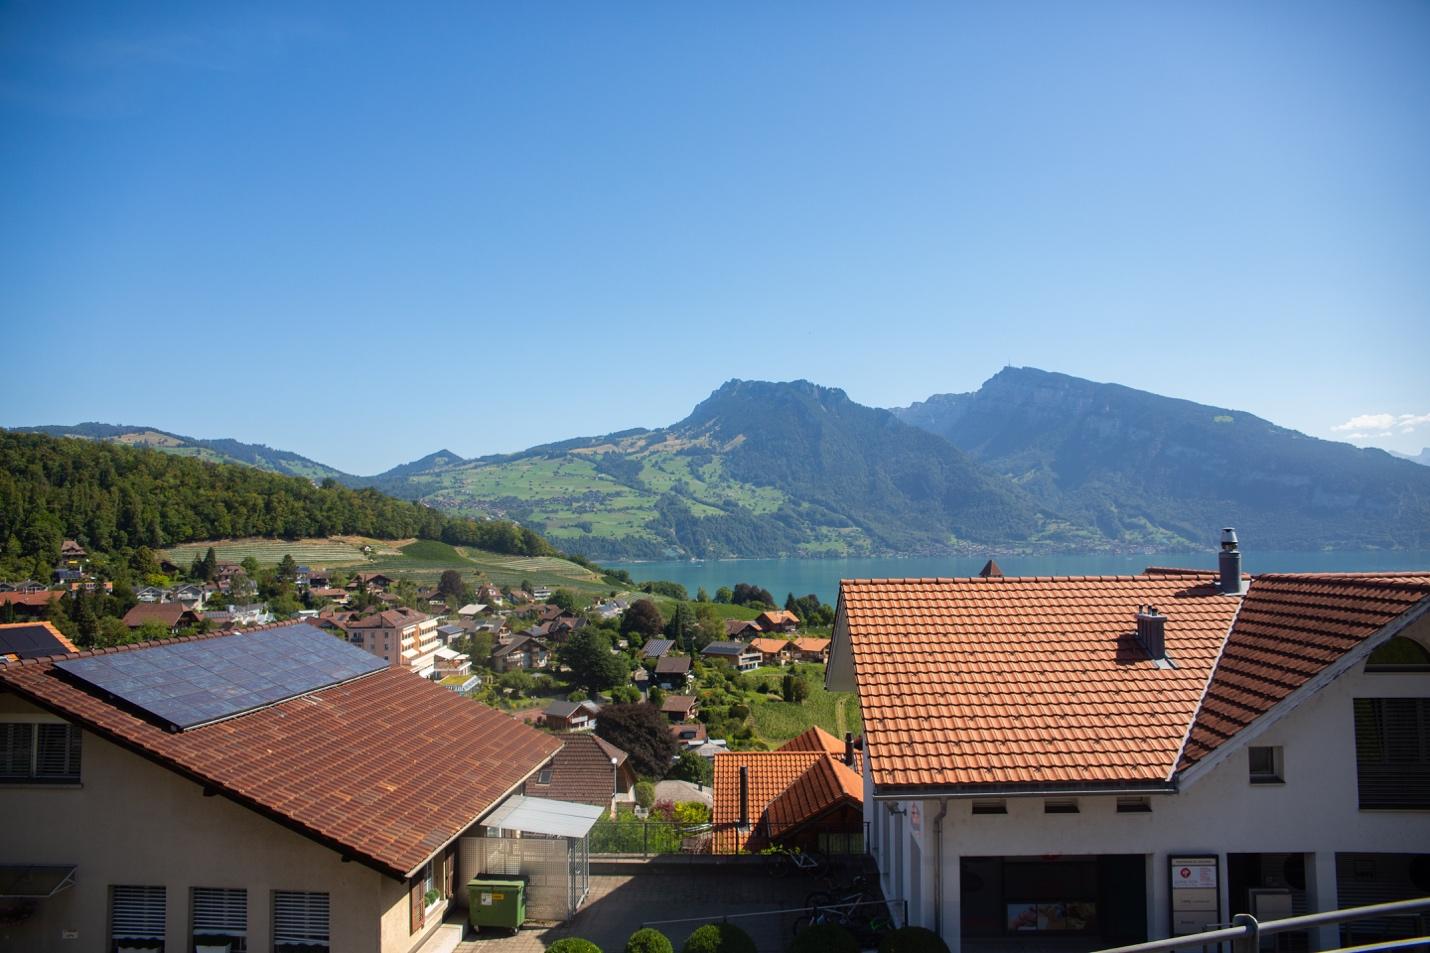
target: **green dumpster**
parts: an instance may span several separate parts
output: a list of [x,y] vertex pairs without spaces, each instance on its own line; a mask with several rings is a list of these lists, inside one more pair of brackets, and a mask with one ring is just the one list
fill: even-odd
[[467,885],[469,900],[470,922],[473,927],[502,927],[516,932],[525,920],[525,880],[473,878]]

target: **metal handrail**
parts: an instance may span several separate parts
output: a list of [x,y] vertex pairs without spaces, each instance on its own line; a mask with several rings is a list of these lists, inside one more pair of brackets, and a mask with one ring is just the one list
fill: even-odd
[[[1153,953],[1206,945],[1226,941],[1253,941],[1261,936],[1299,930],[1367,918],[1410,913],[1430,908],[1430,896],[1422,898],[1314,913],[1261,923],[1249,914],[1238,914],[1233,918],[1234,925],[1227,928],[1137,944],[1101,950],[1096,953]],[[1386,944],[1371,944],[1365,949],[1387,949]],[[1249,948],[1255,949],[1254,942]]]

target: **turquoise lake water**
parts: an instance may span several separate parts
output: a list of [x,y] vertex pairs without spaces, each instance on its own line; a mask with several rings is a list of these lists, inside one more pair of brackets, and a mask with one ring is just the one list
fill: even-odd
[[[823,602],[834,604],[841,578],[871,578],[965,576],[975,575],[987,560],[982,557],[877,557],[836,559],[765,559],[689,561],[609,562],[602,565],[628,570],[636,580],[669,580],[685,585],[693,597],[702,585],[711,596],[720,587],[746,582],[766,588],[782,604],[786,595],[816,593]],[[996,558],[1005,575],[1104,575],[1135,574],[1152,565],[1215,569],[1216,552],[1196,553],[1121,555],[1008,556]],[[1430,550],[1396,551],[1286,552],[1244,552],[1243,569],[1250,573],[1285,572],[1430,570]]]

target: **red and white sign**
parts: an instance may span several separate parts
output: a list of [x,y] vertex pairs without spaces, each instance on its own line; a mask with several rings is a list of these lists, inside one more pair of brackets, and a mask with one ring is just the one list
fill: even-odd
[[1172,868],[1172,889],[1215,889],[1217,885],[1217,869],[1215,864],[1186,863]]

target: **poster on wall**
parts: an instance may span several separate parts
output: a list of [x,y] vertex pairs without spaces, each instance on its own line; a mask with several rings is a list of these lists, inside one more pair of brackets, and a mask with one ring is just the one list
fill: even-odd
[[1170,931],[1173,936],[1186,935],[1212,929],[1220,921],[1219,880],[1219,858],[1215,855],[1173,855],[1168,857],[1170,890]]

